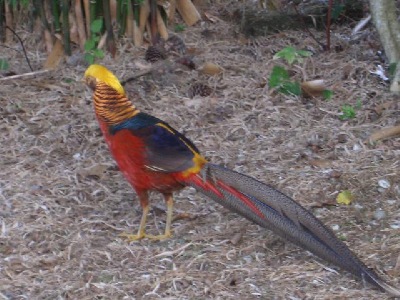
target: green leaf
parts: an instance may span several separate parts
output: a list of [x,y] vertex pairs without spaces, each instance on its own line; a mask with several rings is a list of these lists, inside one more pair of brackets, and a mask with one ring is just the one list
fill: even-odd
[[7,60],[5,59],[0,59],[0,70],[8,70],[9,68],[9,64]]
[[349,105],[343,105],[341,109],[342,110],[342,114],[339,117],[339,119],[344,120],[352,119],[356,117],[356,112],[353,106]]
[[328,100],[332,98],[333,94],[333,91],[331,90],[324,90],[322,93],[322,94],[324,98],[324,99]]
[[95,49],[96,45],[95,41],[93,40],[95,39],[90,38],[92,39],[88,39],[85,43],[84,45],[84,49],[87,53],[87,51],[91,51],[91,50]]
[[269,87],[272,88],[278,88],[278,91],[285,94],[292,95],[300,95],[301,93],[301,87],[299,83],[298,82],[290,81],[289,75],[286,69],[282,67],[278,66],[274,66],[269,79]]
[[277,59],[279,58],[284,59],[287,63],[292,64],[296,61],[301,62],[302,62],[302,57],[308,57],[312,55],[312,52],[304,50],[296,50],[295,48],[291,47],[285,47],[274,55],[273,59]]
[[97,49],[97,48],[93,50],[93,53],[96,58],[104,58],[104,51],[100,49]]
[[86,62],[90,65],[94,63],[94,59],[95,59],[94,55],[90,53],[85,53],[84,58]]
[[297,54],[304,57],[308,57],[312,56],[313,53],[311,51],[303,50],[297,50]]
[[273,57],[273,59],[276,59],[281,58],[285,60],[290,64],[292,64],[294,61],[296,57],[296,52],[295,48],[291,47],[285,47],[280,51],[276,53]]
[[185,30],[185,26],[182,24],[176,24],[175,27],[175,32],[181,32]]
[[289,75],[285,68],[278,66],[274,66],[271,73],[269,80],[269,86],[270,88],[274,88],[279,86],[285,81],[289,80]]
[[301,87],[299,83],[298,82],[294,82],[288,81],[289,82],[284,82],[279,89],[280,92],[284,94],[291,95],[295,95],[297,96],[301,95]]
[[100,33],[103,25],[103,19],[97,19],[93,21],[90,28],[92,33]]
[[344,12],[345,5],[343,4],[341,4],[339,3],[337,1],[333,7],[332,13],[331,15],[331,19],[333,20],[337,20],[342,12]]
[[349,205],[353,201],[354,197],[350,190],[344,190],[343,191],[339,193],[336,199],[336,201],[338,204],[342,204]]

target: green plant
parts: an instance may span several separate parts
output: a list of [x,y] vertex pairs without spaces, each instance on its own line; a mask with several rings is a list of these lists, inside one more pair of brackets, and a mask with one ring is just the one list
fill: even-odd
[[176,24],[175,27],[175,32],[181,32],[185,30],[186,29],[184,24]]
[[273,59],[278,59],[280,58],[284,60],[291,65],[292,64],[297,61],[301,63],[304,57],[310,57],[312,54],[312,52],[304,50],[298,50],[292,47],[285,47],[274,55]]
[[0,59],[0,69],[1,71],[6,70],[10,69],[9,68],[9,64],[7,60],[5,59]]
[[331,19],[335,21],[335,19],[336,21],[343,12],[344,14],[345,9],[345,5],[335,1],[335,4],[334,4],[331,16]]
[[342,106],[341,111],[341,116],[340,114],[339,119],[344,120],[352,119],[356,117],[356,112],[355,108],[351,105],[346,104]]
[[271,88],[275,88],[280,92],[284,94],[300,95],[301,93],[301,87],[299,83],[300,82],[292,81],[291,82],[288,71],[284,68],[280,66],[274,66],[274,67],[269,78],[269,87]]
[[92,22],[92,23],[90,27],[91,35],[89,39],[87,39],[84,45],[85,54],[84,57],[85,61],[89,64],[93,64],[96,58],[103,58],[104,54],[103,50],[97,48],[99,40],[100,40],[101,36],[101,32],[103,25],[103,19],[97,19]]
[[[19,3],[22,7],[27,8],[29,4],[29,0],[10,0],[8,1],[13,8],[13,9],[17,9]],[[1,0],[0,2],[2,2]]]

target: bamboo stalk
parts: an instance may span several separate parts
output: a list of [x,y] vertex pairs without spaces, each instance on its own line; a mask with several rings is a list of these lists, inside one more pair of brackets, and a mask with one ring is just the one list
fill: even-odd
[[[4,0],[0,0],[0,24],[4,24],[5,22],[5,7]],[[4,26],[0,26],[0,42],[5,42],[5,32],[6,30]]]
[[146,23],[146,30],[144,30],[150,34],[151,30],[149,19]]
[[69,26],[70,41],[76,44],[80,44],[78,28],[77,23],[75,16],[72,11],[70,11],[68,16]]
[[80,48],[83,52],[84,49],[84,45],[86,41],[87,37],[86,33],[85,26],[82,9],[81,2],[81,0],[75,0],[75,4],[74,8],[76,19],[77,29],[79,41]]
[[141,32],[139,27],[136,22],[133,22],[133,37],[134,45],[137,47],[141,46],[143,42],[143,36]]
[[123,35],[125,33],[127,25],[126,23],[127,21],[128,10],[127,9],[127,3],[124,1],[118,1],[117,4],[118,4],[117,19],[119,26],[120,24],[119,35]]
[[139,26],[140,30],[142,34],[144,33],[147,21],[150,14],[150,6],[148,1],[143,1],[143,2],[140,7],[140,11]]
[[176,5],[177,9],[185,22],[188,26],[192,26],[193,25],[201,19],[201,17],[199,13],[196,8],[190,0],[176,0]]
[[51,3],[49,2],[53,2],[50,0],[45,0],[40,2],[42,2],[42,8],[44,12],[45,18],[48,25],[47,26],[50,31],[50,32],[52,35],[53,36],[55,32],[55,27],[54,20]]
[[90,26],[97,17],[97,5],[98,1],[97,0],[93,1],[94,0],[90,1],[90,5],[89,6],[90,8],[89,21]]
[[50,31],[50,26],[47,20],[46,15],[45,9],[40,0],[35,0],[35,6],[37,7],[43,30],[44,38],[47,53],[51,53],[53,46],[53,37]]
[[116,52],[116,48],[115,43],[111,20],[111,12],[110,1],[108,0],[103,0],[103,11],[105,23],[106,31],[106,43],[107,49],[112,55],[114,57]]
[[84,9],[85,19],[86,28],[87,38],[89,39],[91,35],[90,26],[91,19],[90,12],[90,0],[83,0],[83,5]]
[[168,12],[168,19],[170,23],[171,24],[175,23],[175,19],[176,5],[176,0],[170,0],[169,2],[170,4]]
[[157,0],[147,0],[150,1],[150,27],[151,33],[150,31],[151,40],[152,44],[155,44],[157,37],[158,26],[157,21],[158,21],[157,14],[158,9],[157,4]]
[[129,4],[127,8],[126,26],[125,32],[127,37],[130,38],[134,39],[133,32],[133,22],[134,24],[133,15],[133,9],[131,4]]
[[[10,3],[7,2],[9,1],[5,1],[4,6],[5,4],[5,20],[6,26],[10,27],[8,28],[13,28],[13,16],[11,10]],[[5,34],[5,42],[7,43],[11,43],[13,39],[13,35],[11,31],[7,30]]]
[[47,53],[51,53],[51,52],[53,48],[53,41],[52,36],[50,32],[46,27],[44,30],[44,37],[45,45]]
[[64,55],[64,51],[63,46],[61,40],[57,39],[56,40],[53,47],[53,48],[51,52],[48,56],[44,64],[44,69],[54,69],[58,66],[62,59]]
[[168,38],[168,31],[166,26],[162,17],[159,9],[157,9],[157,26],[159,35],[165,40],[169,39]]
[[117,20],[117,0],[110,0],[110,8],[111,20],[111,24],[115,24]]
[[62,5],[62,21],[64,45],[64,50],[66,54],[66,55],[70,56],[71,54],[70,40],[69,21],[69,0],[63,0]]
[[53,20],[54,28],[55,33],[59,33],[61,32],[60,17],[60,9],[58,1],[50,1],[51,5],[51,12]]

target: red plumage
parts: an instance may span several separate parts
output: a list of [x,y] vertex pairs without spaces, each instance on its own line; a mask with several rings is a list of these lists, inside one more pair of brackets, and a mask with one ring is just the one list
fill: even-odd
[[144,140],[141,138],[132,134],[128,129],[123,129],[114,135],[109,134],[107,126],[104,122],[99,121],[103,134],[111,152],[120,170],[124,175],[128,181],[137,192],[144,192],[152,190],[156,190],[163,193],[166,192],[171,192],[183,187],[175,178],[178,174],[172,173],[168,173],[154,172],[145,167],[145,160],[146,146]]

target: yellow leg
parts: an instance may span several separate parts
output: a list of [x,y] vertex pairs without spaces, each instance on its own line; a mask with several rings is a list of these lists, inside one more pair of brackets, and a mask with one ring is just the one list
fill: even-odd
[[125,238],[129,241],[134,241],[139,240],[148,236],[145,234],[145,230],[147,218],[147,216],[149,212],[149,207],[148,205],[144,207],[143,208],[142,215],[138,232],[136,235],[132,234],[123,233],[118,236],[120,236]]
[[147,237],[154,240],[163,240],[171,237],[172,235],[171,231],[171,227],[173,212],[173,199],[172,194],[164,194],[165,202],[166,200],[167,210],[167,215],[166,222],[165,231],[163,235],[158,235],[154,236],[146,235],[146,237]]
[[163,235],[146,235],[145,231],[147,216],[149,212],[149,206],[147,202],[143,201],[143,203],[146,205],[142,206],[143,210],[139,228],[137,235],[124,233],[118,235],[125,238],[130,242],[139,240],[145,238],[156,240],[162,240],[168,238],[172,236],[171,231],[171,227],[173,212],[173,199],[172,194],[164,194],[165,199],[167,207],[167,214],[165,232]]
[[166,221],[165,234],[163,234],[167,237],[171,237],[172,235],[171,231],[171,227],[173,212],[173,199],[172,195],[167,195],[166,197],[165,195],[167,207],[167,216]]

